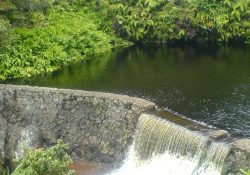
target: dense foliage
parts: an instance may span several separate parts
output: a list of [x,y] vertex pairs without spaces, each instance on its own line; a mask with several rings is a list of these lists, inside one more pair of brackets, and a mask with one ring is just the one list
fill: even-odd
[[71,160],[67,153],[68,146],[61,141],[58,141],[58,144],[46,150],[41,149],[33,150],[27,150],[25,157],[22,159],[19,165],[12,174],[13,175],[75,175],[74,171],[69,170],[69,165],[71,162]]
[[116,13],[115,19],[118,27],[118,31],[121,35],[133,40],[154,41],[164,42],[172,40],[193,40],[206,41],[227,42],[230,40],[240,40],[249,43],[250,41],[250,0],[184,0],[176,1],[154,0],[144,0],[124,1],[120,0],[119,2],[110,3],[117,6],[115,7]]
[[26,77],[28,77],[45,72],[50,72],[59,68],[64,65],[83,59],[88,55],[106,51],[112,48],[128,44],[122,38],[135,42],[156,42],[163,43],[173,41],[184,41],[217,42],[226,43],[231,40],[243,42],[250,44],[250,0],[181,0],[177,1],[173,0],[168,1],[164,0],[62,0],[2,0],[0,6],[0,79]]
[[11,26],[7,20],[0,16],[0,46],[4,46],[2,45],[7,44],[11,36],[10,37],[11,33]]
[[[111,49],[111,48],[126,44],[128,43],[117,37],[116,37],[111,27],[111,23],[107,22],[107,18],[98,13],[94,12],[89,8],[82,6],[79,7],[73,4],[61,1],[60,4],[55,4],[50,9],[48,3],[40,3],[40,0],[38,5],[31,5],[26,0],[25,3],[20,3],[23,1],[17,1],[22,11],[21,16],[15,17],[16,10],[7,13],[11,22],[14,27],[11,32],[9,29],[8,21],[0,18],[1,23],[0,36],[6,44],[1,44],[0,61],[0,79],[11,78],[27,77],[45,72],[50,72],[57,69],[61,66],[67,64],[83,59],[85,55],[100,53]],[[10,31],[12,34],[12,38],[8,37]],[[36,10],[36,9],[41,6],[42,10]]]

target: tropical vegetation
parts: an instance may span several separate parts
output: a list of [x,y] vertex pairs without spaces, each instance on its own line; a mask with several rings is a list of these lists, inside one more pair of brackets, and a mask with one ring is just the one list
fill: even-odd
[[72,162],[70,158],[67,153],[68,147],[68,145],[64,144],[62,140],[59,140],[57,144],[56,145],[49,148],[47,150],[43,149],[28,149],[23,159],[22,159],[17,167],[12,174],[13,175],[75,175],[74,171],[69,170],[69,166]]
[[140,40],[145,41],[152,41],[167,42],[171,40],[181,40],[186,41],[195,40],[205,42],[227,42],[231,40],[240,40],[249,44],[250,28],[250,0],[181,0],[177,1],[173,0],[168,1],[162,0],[135,0],[133,1],[121,1],[113,4],[117,4],[115,20],[119,31],[121,36],[125,37],[134,41]]
[[127,41],[134,42],[151,42],[166,43],[176,41],[215,42],[226,43],[232,41],[244,42],[250,44],[250,0],[181,0],[177,1],[173,0],[168,1],[163,0],[61,0],[2,0],[0,6],[0,79],[28,77],[43,73],[51,72],[73,62],[86,59],[86,56],[110,50],[115,47],[131,44]]
[[[5,7],[6,11],[1,19],[1,36],[0,67],[0,79],[12,78],[27,77],[45,72],[50,72],[59,68],[64,65],[83,59],[86,55],[103,52],[115,47],[126,44],[122,39],[116,36],[111,28],[111,24],[106,21],[106,17],[94,12],[89,8],[82,6],[82,8],[77,8],[80,4],[75,5],[68,2],[59,2],[61,3],[52,5],[48,1],[44,4],[36,4],[35,2],[26,4],[25,3],[21,4],[20,1],[16,1],[15,7],[10,10],[11,7]],[[45,1],[37,1],[41,3]]]

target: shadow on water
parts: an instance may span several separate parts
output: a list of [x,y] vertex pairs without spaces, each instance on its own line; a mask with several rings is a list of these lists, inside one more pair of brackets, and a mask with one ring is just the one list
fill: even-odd
[[51,74],[40,76],[30,79],[25,79],[11,80],[4,83],[22,84],[77,89],[111,92],[135,96],[151,100],[155,102],[162,107],[193,119],[210,125],[228,130],[238,136],[250,136],[250,51],[249,47],[211,46],[203,46],[193,47],[185,45],[179,46],[165,46],[150,45],[146,46],[135,46],[123,49],[117,49],[112,52],[97,56],[92,56],[89,60],[82,63],[73,64]]

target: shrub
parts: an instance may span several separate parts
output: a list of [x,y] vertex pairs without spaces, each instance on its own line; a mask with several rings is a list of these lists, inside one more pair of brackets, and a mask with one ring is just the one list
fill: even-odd
[[76,174],[74,172],[69,170],[69,165],[71,162],[71,160],[67,153],[68,146],[65,144],[60,140],[56,145],[46,150],[42,149],[31,150],[27,150],[26,153],[25,157],[21,160],[19,165],[17,167],[12,174],[13,175],[72,175]]
[[109,24],[105,22],[106,19],[87,8],[77,9],[72,9],[71,6],[67,6],[58,5],[48,11],[48,14],[44,15],[38,12],[33,12],[33,27],[16,27],[14,30],[15,38],[0,51],[0,79],[26,77],[28,77],[45,72],[50,72],[59,68],[62,66],[85,58],[86,55],[95,54],[106,51],[111,50],[111,48],[126,44],[122,39],[116,37]]

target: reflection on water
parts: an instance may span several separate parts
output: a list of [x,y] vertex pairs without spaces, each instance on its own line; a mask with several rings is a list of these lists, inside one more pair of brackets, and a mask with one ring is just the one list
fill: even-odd
[[102,168],[101,166],[96,164],[92,164],[82,161],[77,161],[70,165],[70,169],[75,171],[77,175],[97,175],[104,174],[105,170],[104,172],[103,166]]
[[114,51],[91,59],[83,63],[74,64],[52,74],[46,76],[42,76],[27,80],[18,80],[10,81],[10,83],[25,84],[44,86],[101,91],[118,93],[141,97],[152,100],[163,107],[179,113],[188,117],[211,125],[229,130],[237,135],[246,136],[250,136],[250,48],[228,47],[204,47],[196,48],[187,46],[175,47],[164,47],[150,46],[144,47],[134,46],[126,49],[118,49]]

